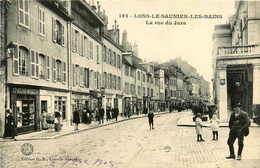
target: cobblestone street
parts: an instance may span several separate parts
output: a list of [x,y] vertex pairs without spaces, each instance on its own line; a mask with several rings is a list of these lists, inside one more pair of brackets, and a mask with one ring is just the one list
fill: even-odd
[[[219,133],[219,141],[212,141],[212,136],[210,128],[203,128],[205,142],[197,142],[194,127],[180,127],[176,126],[177,120],[181,117],[188,114],[186,111],[181,113],[172,113],[155,116],[155,130],[149,130],[148,121],[147,117],[119,123],[81,132],[80,133],[66,136],[57,139],[45,140],[23,141],[16,141],[6,140],[1,143],[1,165],[5,168],[23,167],[26,168],[58,167],[71,168],[75,167],[92,168],[99,167],[103,168],[110,167],[114,167],[121,168],[125,167],[134,168],[144,167],[151,168],[160,167],[164,168],[179,167],[257,167],[260,163],[260,132],[260,128],[250,128],[250,135],[245,138],[245,144],[242,161],[232,160],[226,160],[225,157],[229,155],[228,147],[226,143],[228,135],[228,127],[220,128]],[[34,149],[33,154],[26,156],[21,151],[21,146],[25,143],[29,143],[33,145]],[[235,151],[237,151],[237,142],[235,142]],[[69,161],[67,158],[75,159]]]

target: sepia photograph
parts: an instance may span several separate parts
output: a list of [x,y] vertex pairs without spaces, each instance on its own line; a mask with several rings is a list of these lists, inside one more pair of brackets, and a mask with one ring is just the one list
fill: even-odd
[[77,0],[0,0],[0,168],[210,168],[259,168],[260,162],[260,0]]

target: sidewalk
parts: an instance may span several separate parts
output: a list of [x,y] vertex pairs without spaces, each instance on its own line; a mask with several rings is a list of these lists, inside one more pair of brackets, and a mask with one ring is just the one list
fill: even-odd
[[[16,137],[17,141],[37,140],[53,139],[68,135],[75,134],[84,131],[97,128],[122,122],[135,119],[147,117],[147,115],[142,114],[140,115],[134,115],[129,118],[125,118],[120,116],[118,117],[118,121],[115,121],[115,119],[113,119],[109,121],[105,121],[105,118],[104,120],[104,124],[99,124],[98,122],[94,121],[92,121],[92,123],[88,125],[86,124],[79,124],[79,129],[78,131],[74,131],[74,125],[64,126],[63,126],[61,131],[57,132],[54,131],[54,129],[48,132],[44,130],[36,132],[29,133],[20,135]],[[163,111],[165,112],[154,112],[155,115],[158,115],[170,113],[167,111]]]
[[[193,122],[193,116],[192,112],[185,112],[188,114],[186,115],[185,116],[180,118],[177,123],[177,126],[195,127],[195,122]],[[203,121],[203,126],[206,127],[210,127],[211,124],[210,123],[209,117],[207,121]],[[251,126],[249,127],[260,127],[260,125],[258,125],[251,120]],[[228,122],[223,123],[222,121],[219,126],[222,127],[228,127]]]

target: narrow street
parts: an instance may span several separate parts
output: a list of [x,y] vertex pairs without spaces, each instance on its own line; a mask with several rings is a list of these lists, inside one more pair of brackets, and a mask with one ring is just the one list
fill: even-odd
[[[180,113],[172,113],[155,116],[155,130],[149,130],[148,121],[147,117],[123,122],[66,136],[57,139],[47,140],[23,141],[7,141],[1,142],[1,159],[3,168],[23,167],[26,168],[61,167],[68,168],[78,167],[87,168],[94,168],[99,167],[104,168],[108,167],[125,168],[137,168],[142,167],[151,168],[160,167],[164,168],[179,167],[222,167],[239,166],[256,167],[259,165],[260,155],[260,136],[260,128],[250,128],[250,135],[245,138],[245,147],[243,153],[243,157],[241,161],[233,160],[226,160],[225,158],[228,154],[228,147],[226,143],[228,135],[228,128],[220,128],[219,133],[219,141],[211,141],[212,137],[210,128],[204,128],[204,133],[203,138],[207,141],[203,142],[197,142],[194,127],[176,127],[177,121],[180,117],[190,112],[182,112]],[[25,143],[29,143],[33,145],[34,149],[33,154],[26,156],[21,151],[21,146]],[[237,142],[235,142],[235,151],[237,151]]]

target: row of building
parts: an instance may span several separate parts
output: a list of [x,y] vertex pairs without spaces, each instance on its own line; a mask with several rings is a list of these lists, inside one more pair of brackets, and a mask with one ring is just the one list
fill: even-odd
[[223,121],[227,121],[233,109],[237,103],[241,103],[241,108],[249,114],[250,118],[257,116],[259,116],[260,111],[260,93],[259,95],[260,87],[260,2],[255,0],[250,1],[235,1],[235,14],[229,18],[226,24],[216,25],[214,29],[213,40],[213,59],[212,63],[213,69],[213,97],[214,103],[218,105],[220,109],[220,119]]
[[[108,19],[104,11],[100,11],[100,4],[89,3],[84,0],[69,0],[65,1],[55,0],[37,0],[33,1],[25,0],[1,0],[1,7],[1,85],[0,120],[1,128],[4,128],[5,118],[5,109],[9,107],[13,110],[18,133],[36,131],[41,129],[41,116],[42,112],[52,113],[59,110],[64,125],[70,125],[74,108],[85,109],[93,109],[101,107],[119,108],[119,113],[124,113],[126,109],[130,109],[131,114],[142,113],[144,108],[155,111],[169,110],[179,106],[198,105],[201,101],[209,102],[209,83],[196,73],[196,69],[192,67],[185,73],[178,62],[169,62],[161,64],[144,61],[138,57],[138,47],[135,43],[133,47],[127,40],[127,31],[123,32],[121,46],[119,37],[120,33],[117,23],[115,22],[112,29],[107,29]],[[5,130],[1,129],[1,137]]]

